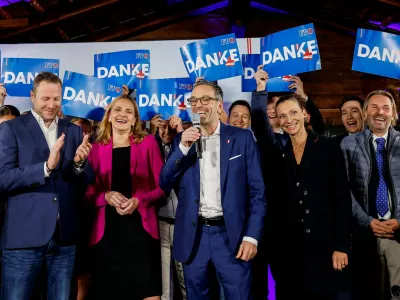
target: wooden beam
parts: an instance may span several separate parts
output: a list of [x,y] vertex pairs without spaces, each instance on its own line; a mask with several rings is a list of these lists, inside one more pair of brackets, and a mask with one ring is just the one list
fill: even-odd
[[0,30],[10,29],[11,28],[15,28],[24,27],[29,25],[29,21],[28,18],[19,18],[17,19],[10,19],[0,20]]
[[31,26],[6,34],[0,36],[0,40],[4,40],[18,35],[24,34],[30,31],[41,28],[47,26],[56,24],[60,22],[77,16],[86,13],[92,12],[97,9],[106,7],[113,4],[120,2],[120,0],[105,0],[89,6],[81,8],[75,11],[68,13],[60,14],[47,21],[39,22],[31,25]]

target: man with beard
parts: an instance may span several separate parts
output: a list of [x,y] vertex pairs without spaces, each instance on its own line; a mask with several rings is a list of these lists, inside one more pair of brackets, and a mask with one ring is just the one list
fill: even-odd
[[[222,110],[223,92],[219,86],[209,81],[197,81],[194,86],[189,102],[193,112],[200,115],[200,129],[192,127],[177,136],[173,142],[170,154],[160,176],[160,185],[165,192],[174,189],[178,197],[178,204],[175,221],[174,248],[173,246],[174,258],[184,263],[184,273],[188,299],[209,299],[210,280],[208,274],[215,269],[226,299],[250,299],[251,261],[256,254],[262,231],[266,206],[261,170],[255,142],[250,131],[226,125],[219,121],[219,114]],[[194,143],[199,140],[202,146],[202,155],[199,159]]]
[[398,171],[400,166],[400,134],[391,127],[397,122],[397,112],[395,102],[392,96],[385,91],[378,90],[372,92],[368,95],[363,108],[363,112],[369,128],[344,138],[341,144],[346,163],[352,195],[354,224],[353,237],[353,259],[356,299],[367,299],[376,300],[385,299],[385,288],[384,283],[385,267],[388,271],[391,287],[400,285],[400,244],[398,239],[400,231],[400,175]]

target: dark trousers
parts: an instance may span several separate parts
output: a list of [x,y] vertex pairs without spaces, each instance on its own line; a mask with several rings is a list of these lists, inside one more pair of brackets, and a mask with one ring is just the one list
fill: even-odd
[[225,298],[231,300],[249,300],[251,280],[251,263],[236,259],[236,254],[231,249],[225,226],[210,226],[202,225],[199,229],[196,239],[196,243],[192,260],[183,266],[188,299],[193,300],[206,300],[210,299],[210,286],[211,288],[209,273],[210,269],[215,268],[218,279],[222,286]]

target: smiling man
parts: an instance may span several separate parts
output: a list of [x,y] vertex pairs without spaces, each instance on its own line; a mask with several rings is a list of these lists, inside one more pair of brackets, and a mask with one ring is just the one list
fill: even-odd
[[234,102],[230,106],[229,110],[229,114],[228,121],[229,125],[234,126],[239,128],[248,129],[251,125],[251,111],[250,106],[248,102],[244,100],[238,100]]
[[[198,81],[194,86],[191,98],[188,99],[193,112],[200,114],[200,129],[192,127],[177,135],[172,144],[170,154],[160,176],[160,185],[166,193],[174,189],[178,197],[175,225],[173,253],[174,258],[182,262],[183,266],[188,299],[209,299],[210,284],[208,275],[213,266],[216,271],[226,299],[250,299],[251,261],[257,253],[257,247],[260,240],[266,211],[266,204],[264,196],[264,185],[255,142],[251,131],[226,125],[219,121],[219,113],[222,109],[223,93],[219,86],[209,81]],[[198,158],[193,144],[199,140],[202,145],[202,158]]]
[[[400,167],[400,133],[393,129],[398,117],[395,102],[392,96],[385,91],[377,90],[367,96],[363,109],[363,113],[369,129],[351,135],[343,139],[341,146],[345,158],[352,195],[353,216],[356,224],[353,231],[353,260],[355,275],[355,289],[358,296],[356,299],[384,299],[384,286],[377,286],[376,282],[385,282],[381,279],[385,272],[379,271],[388,268],[391,286],[400,285],[400,243],[394,239],[399,238],[400,228],[400,175],[398,171]],[[375,287],[379,288],[376,290],[370,290]]]
[[364,121],[362,113],[364,102],[362,99],[356,96],[349,96],[343,98],[340,104],[341,119],[344,126],[347,132],[345,136],[359,132],[364,129]]

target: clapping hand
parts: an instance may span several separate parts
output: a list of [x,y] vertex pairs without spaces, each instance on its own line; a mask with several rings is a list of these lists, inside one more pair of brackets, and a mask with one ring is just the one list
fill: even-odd
[[89,143],[89,134],[85,134],[82,144],[79,146],[77,150],[74,158],[74,162],[77,164],[81,164],[86,160],[89,155],[90,151],[92,147],[91,143]]

